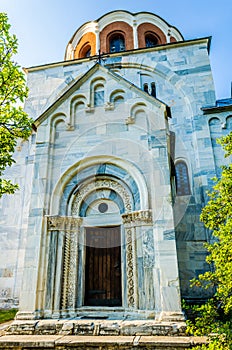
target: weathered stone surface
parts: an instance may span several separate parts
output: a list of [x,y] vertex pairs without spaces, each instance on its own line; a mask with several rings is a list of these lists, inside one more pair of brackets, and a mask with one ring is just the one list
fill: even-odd
[[75,321],[74,323],[74,327],[73,334],[76,335],[93,335],[94,331],[94,322],[92,321]]
[[165,337],[143,336],[66,336],[42,335],[28,336],[22,335],[20,336],[6,336],[0,337],[0,349],[15,349],[19,350],[28,349],[38,349],[42,350],[46,349],[65,350],[71,349],[74,350],[94,350],[98,349],[105,350],[124,350],[143,349],[172,350],[181,350],[189,348],[194,348],[195,345],[206,343],[206,338],[196,337]]
[[15,335],[17,334],[24,335],[22,334],[29,335],[35,334],[35,330],[36,326],[38,323],[38,321],[31,321],[27,320],[29,321],[16,321],[12,322],[8,328],[6,329],[6,333],[9,334],[13,334]]

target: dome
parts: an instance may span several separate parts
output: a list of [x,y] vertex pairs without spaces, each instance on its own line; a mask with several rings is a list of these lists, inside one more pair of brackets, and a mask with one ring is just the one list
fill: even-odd
[[108,13],[96,20],[88,22],[81,26],[73,35],[67,46],[65,54],[65,60],[69,60],[88,57],[100,53],[113,53],[135,49],[139,49],[157,46],[184,40],[182,34],[175,27],[171,26],[164,20],[160,17],[154,14],[147,12],[131,13],[127,11],[117,10]]

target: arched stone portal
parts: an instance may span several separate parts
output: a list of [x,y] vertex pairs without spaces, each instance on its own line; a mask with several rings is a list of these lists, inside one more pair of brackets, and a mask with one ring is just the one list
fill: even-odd
[[[78,173],[74,172],[63,188],[59,209],[59,215],[51,215],[46,217],[49,240],[49,244],[46,297],[45,317],[67,317],[80,315],[84,312],[86,307],[119,307],[121,311],[134,312],[139,309],[147,309],[154,310],[155,304],[155,293],[152,282],[148,294],[139,299],[138,290],[138,278],[144,278],[143,274],[138,272],[138,251],[142,251],[149,240],[149,246],[144,257],[144,265],[150,268],[150,274],[147,278],[147,284],[152,276],[152,270],[154,266],[154,241],[152,229],[152,215],[151,210],[142,208],[140,199],[142,195],[140,190],[142,175],[139,181],[126,170],[116,164],[104,162],[81,168]],[[145,199],[148,193],[143,193]],[[138,173],[137,169],[134,174]]]

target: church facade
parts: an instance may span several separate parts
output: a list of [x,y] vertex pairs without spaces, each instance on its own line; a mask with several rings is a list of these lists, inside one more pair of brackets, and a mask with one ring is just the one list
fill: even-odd
[[208,296],[190,287],[190,280],[206,270],[204,242],[210,241],[210,234],[199,220],[200,211],[207,201],[206,191],[212,188],[213,177],[220,176],[220,166],[226,162],[216,139],[230,132],[232,124],[232,99],[216,101],[215,91],[209,57],[210,37],[185,41],[180,31],[156,15],[144,12],[133,14],[126,11],[114,11],[83,25],[75,32],[67,46],[64,61],[26,69],[29,93],[24,109],[34,120],[34,130],[28,142],[18,142],[15,158],[17,163],[6,174],[20,184],[20,192],[13,196],[5,196],[0,203],[2,225],[0,239],[2,251],[0,285],[2,306],[19,304],[18,319],[83,317],[93,315],[163,320],[182,320],[181,299],[198,300]]

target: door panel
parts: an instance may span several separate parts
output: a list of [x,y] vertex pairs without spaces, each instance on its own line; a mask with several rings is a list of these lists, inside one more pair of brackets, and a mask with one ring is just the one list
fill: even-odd
[[120,226],[114,227],[86,228],[86,255],[85,278],[85,305],[96,306],[118,306],[122,305],[121,290],[121,249]]

